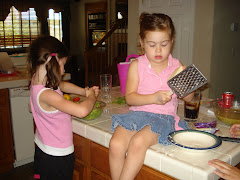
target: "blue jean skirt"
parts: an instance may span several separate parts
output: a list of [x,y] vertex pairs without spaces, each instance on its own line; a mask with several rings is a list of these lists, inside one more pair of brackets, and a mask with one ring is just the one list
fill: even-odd
[[[158,114],[149,112],[139,111],[130,111],[129,113],[121,114],[116,114],[111,116],[112,120],[112,124],[111,128],[112,132],[114,132],[118,125],[130,131],[134,130],[139,131],[149,124],[150,127],[152,132],[158,134],[158,143],[167,146],[165,145],[170,145],[172,144],[167,138],[170,133],[175,131],[175,122],[174,117],[170,115]],[[190,129],[185,121],[179,121],[179,126],[184,129]]]

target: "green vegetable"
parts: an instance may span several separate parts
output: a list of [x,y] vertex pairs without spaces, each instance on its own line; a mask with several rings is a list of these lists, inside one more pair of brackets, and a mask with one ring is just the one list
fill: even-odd
[[102,114],[103,108],[105,105],[105,104],[106,103],[97,101],[94,106],[93,110],[86,116],[82,119],[87,120],[92,120],[97,118]]
[[126,101],[125,96],[123,97],[118,97],[111,103],[116,104],[120,104],[118,105],[126,104]]
[[95,105],[96,109],[97,108],[101,107],[101,103],[100,102],[96,102]]
[[82,119],[86,120],[90,120],[95,119],[101,115],[102,111],[102,109],[94,109],[89,113],[91,114],[89,114],[85,117]]

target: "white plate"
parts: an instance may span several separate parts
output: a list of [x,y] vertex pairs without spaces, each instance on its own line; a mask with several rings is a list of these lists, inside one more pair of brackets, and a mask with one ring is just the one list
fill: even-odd
[[216,148],[222,144],[222,140],[218,137],[217,136],[206,132],[194,130],[179,130],[181,131],[176,131],[169,134],[168,139],[171,142],[177,146],[180,147],[191,150],[208,150]]

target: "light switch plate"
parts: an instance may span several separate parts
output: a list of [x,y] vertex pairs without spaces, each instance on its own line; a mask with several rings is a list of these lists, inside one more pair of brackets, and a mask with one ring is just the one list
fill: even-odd
[[231,31],[235,32],[239,30],[238,29],[239,23],[231,23],[230,27]]

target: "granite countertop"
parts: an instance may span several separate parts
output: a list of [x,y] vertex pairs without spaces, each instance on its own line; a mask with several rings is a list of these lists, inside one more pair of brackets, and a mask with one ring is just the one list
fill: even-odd
[[[21,87],[24,86],[28,86],[29,84],[28,74],[26,73],[20,73],[22,74],[18,74],[15,76],[8,76],[0,77],[0,89],[11,88]],[[69,73],[65,73],[64,78],[63,76],[63,80],[69,80],[71,79],[71,75]]]
[[[187,150],[178,147],[174,145],[166,146],[158,144],[151,146],[147,151],[145,159],[144,164],[155,169],[178,179],[191,180],[212,180],[219,179],[219,177],[213,174],[214,168],[208,165],[208,160],[215,159],[219,159],[229,163],[234,166],[240,162],[240,144],[236,143],[229,142],[223,141],[222,144],[218,148],[201,152],[197,150]],[[81,136],[91,140],[109,149],[109,142],[112,136],[112,133],[110,129],[112,122],[110,116],[114,114],[120,114],[125,113],[129,111],[129,106],[125,104],[126,105],[120,105],[109,103],[106,104],[108,105],[104,108],[103,113],[100,117],[94,120],[88,121],[83,120],[79,118],[74,117],[72,118],[73,128],[73,132]],[[201,104],[199,118],[213,120],[217,120],[217,127],[220,131],[215,134],[221,136],[226,136],[230,137],[229,131],[229,127],[216,119],[210,108],[208,102]],[[112,100],[116,97],[122,96],[120,92],[120,87],[114,87],[112,91]],[[183,114],[183,101],[179,100],[178,114],[182,120]]]

